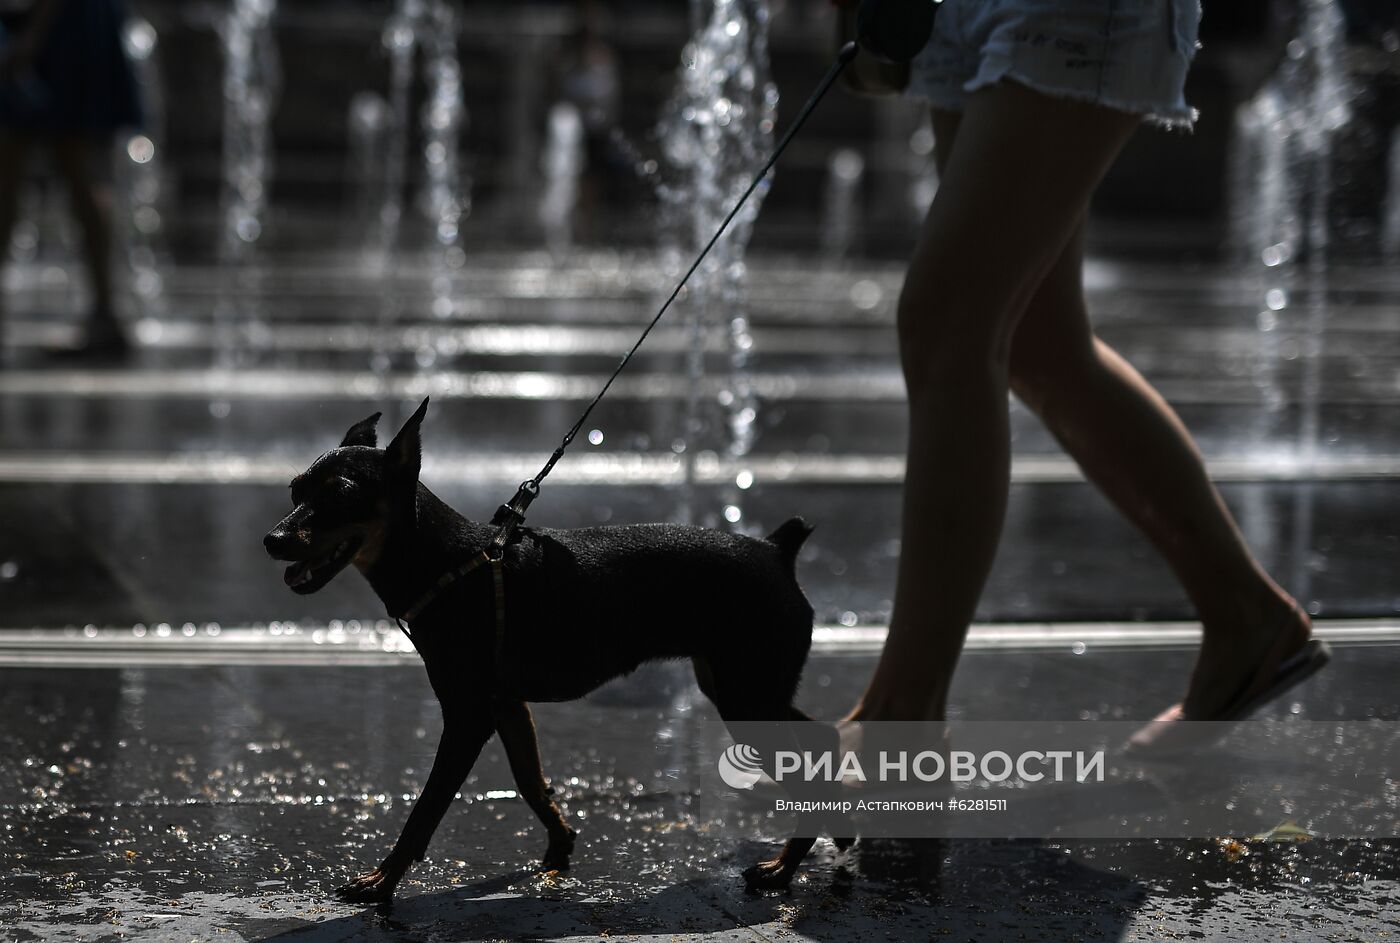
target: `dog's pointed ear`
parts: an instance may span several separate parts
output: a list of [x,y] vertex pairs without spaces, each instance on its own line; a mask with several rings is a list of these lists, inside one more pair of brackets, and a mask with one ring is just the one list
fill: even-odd
[[374,447],[377,443],[376,425],[381,416],[381,412],[375,412],[374,414],[350,427],[340,444],[340,447],[357,446],[365,446]]
[[410,488],[416,486],[421,466],[421,425],[427,410],[429,399],[425,398],[417,409],[408,419],[394,437],[386,450],[385,457],[386,470],[393,479],[407,483]]

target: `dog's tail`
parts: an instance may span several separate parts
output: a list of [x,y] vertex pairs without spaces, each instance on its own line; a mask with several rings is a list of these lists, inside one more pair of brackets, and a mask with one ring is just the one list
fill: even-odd
[[795,560],[799,550],[814,529],[800,517],[793,517],[781,525],[765,539],[778,548],[789,568],[795,570]]

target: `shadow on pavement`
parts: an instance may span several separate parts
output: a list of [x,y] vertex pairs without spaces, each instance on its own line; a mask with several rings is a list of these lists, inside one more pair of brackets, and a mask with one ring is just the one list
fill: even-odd
[[735,874],[689,880],[653,892],[638,885],[574,886],[531,891],[532,873],[521,871],[444,891],[404,897],[388,907],[370,908],[328,921],[288,928],[284,921],[252,921],[239,928],[246,939],[267,943],[338,943],[353,940],[433,940],[554,939],[584,936],[623,939],[643,935],[683,941],[720,934],[765,940],[781,930],[820,940],[912,939],[916,938],[1116,941],[1149,896],[1146,887],[1132,878],[1099,871],[1070,859],[1063,851],[1034,842],[973,842],[930,839],[865,841],[838,863],[822,868],[789,893],[754,895],[744,892]]

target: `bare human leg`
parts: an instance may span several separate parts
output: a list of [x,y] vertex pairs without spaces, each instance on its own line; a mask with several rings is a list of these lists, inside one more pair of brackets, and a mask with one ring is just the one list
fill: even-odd
[[[946,157],[940,185],[912,259],[899,305],[900,352],[909,396],[910,427],[902,520],[902,542],[891,628],[879,665],[851,720],[942,720],[951,676],[998,543],[1009,481],[1008,403],[1010,350],[1017,320],[1074,233],[1096,185],[1138,123],[1137,116],[1040,94],[1009,81],[973,93],[957,128],[957,141]],[[936,130],[951,120],[937,114]]]
[[1183,706],[1187,717],[1212,718],[1257,677],[1269,678],[1280,661],[1300,649],[1309,637],[1309,619],[1254,559],[1221,497],[1209,479],[1201,455],[1177,414],[1132,366],[1092,332],[1082,291],[1083,221],[1029,303],[1013,337],[1010,361],[1011,386],[1021,400],[1033,409],[1103,494],[1152,541],[1173,569],[1202,621],[1205,641]]

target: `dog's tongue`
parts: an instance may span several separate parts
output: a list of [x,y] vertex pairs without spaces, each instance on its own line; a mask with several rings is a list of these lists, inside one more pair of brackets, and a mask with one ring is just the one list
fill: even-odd
[[287,567],[284,572],[284,583],[289,586],[294,585],[302,580],[306,574],[309,568],[308,562],[297,562]]

